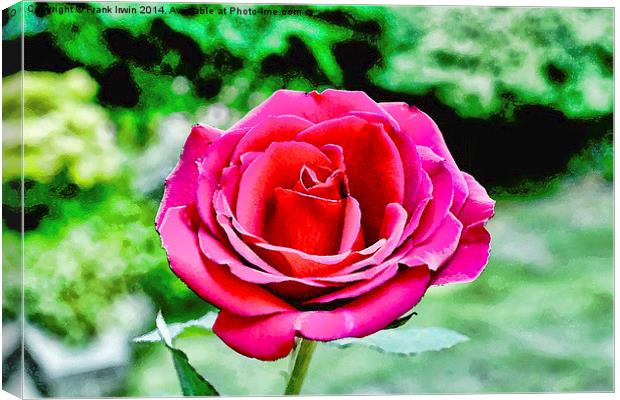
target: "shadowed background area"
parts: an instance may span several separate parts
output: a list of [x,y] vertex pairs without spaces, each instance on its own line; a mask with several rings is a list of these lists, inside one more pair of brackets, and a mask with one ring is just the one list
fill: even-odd
[[[63,3],[25,3],[24,61],[25,299],[28,381],[27,392],[42,396],[179,395],[173,364],[162,345],[128,343],[132,337],[153,328],[155,312],[161,308],[168,321],[186,321],[211,309],[170,272],[153,223],[165,178],[175,164],[190,126],[198,122],[225,129],[277,89],[316,90],[335,88],[364,91],[376,101],[404,101],[425,111],[438,123],[459,166],[476,177],[498,201],[495,219],[488,225],[493,236],[491,260],[482,277],[472,284],[431,289],[411,323],[455,329],[472,339],[452,349],[406,359],[355,348],[339,350],[321,346],[309,372],[305,393],[433,393],[529,391],[612,391],[612,347],[613,13],[611,9],[437,7],[261,6],[265,10],[288,10],[297,16],[200,15],[189,5],[154,5],[143,15],[139,4],[118,4],[137,8],[138,14],[49,12]],[[21,8],[3,10],[3,49],[8,55],[3,62],[3,325],[11,326],[20,310],[20,99]],[[281,392],[288,360],[268,364],[241,358],[213,337],[181,339],[180,344],[194,365],[225,394],[272,394]],[[6,366],[16,362],[16,350],[9,345],[2,355]],[[16,376],[5,372],[2,383],[11,386]],[[87,3],[90,8],[115,4]]]

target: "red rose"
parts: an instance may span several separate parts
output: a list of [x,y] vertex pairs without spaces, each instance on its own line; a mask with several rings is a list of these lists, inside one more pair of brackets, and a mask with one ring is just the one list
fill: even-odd
[[435,123],[426,114],[403,103],[376,103],[362,92],[328,90],[320,94],[281,90],[277,92],[225,133],[210,127],[194,126],[188,138],[178,165],[170,175],[156,222],[173,271],[197,294],[221,309],[213,330],[229,346],[245,355],[271,361],[289,354],[296,336],[325,341],[346,337],[362,337],[379,331],[416,305],[430,285],[475,280],[488,261],[490,236],[483,224],[493,215],[494,202],[472,177],[458,169]]

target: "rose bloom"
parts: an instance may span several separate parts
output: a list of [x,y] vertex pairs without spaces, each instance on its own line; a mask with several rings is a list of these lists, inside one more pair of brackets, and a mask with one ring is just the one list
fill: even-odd
[[459,170],[433,120],[423,112],[404,103],[376,103],[363,92],[328,90],[321,93],[279,90],[226,132],[210,127],[195,125],[188,136],[179,162],[166,181],[166,189],[155,221],[172,270],[197,294],[220,309],[213,331],[229,346],[243,355],[269,361],[288,355],[296,337],[325,341],[346,337],[364,337],[386,327],[416,305],[430,286],[473,280],[481,273],[489,258],[490,236],[483,224],[494,214],[494,202],[472,176]]

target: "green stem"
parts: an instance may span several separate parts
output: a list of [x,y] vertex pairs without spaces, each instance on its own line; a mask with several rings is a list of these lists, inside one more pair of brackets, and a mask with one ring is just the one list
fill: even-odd
[[297,395],[300,393],[314,350],[316,346],[316,342],[308,339],[302,339],[300,343],[300,347],[296,357],[294,366],[292,371],[284,394],[287,395]]

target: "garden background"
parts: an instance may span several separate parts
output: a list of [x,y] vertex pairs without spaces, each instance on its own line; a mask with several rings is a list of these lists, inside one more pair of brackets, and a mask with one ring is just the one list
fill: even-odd
[[[153,328],[159,308],[169,322],[198,318],[211,308],[171,273],[153,223],[166,176],[175,164],[192,123],[200,122],[225,129],[277,89],[318,90],[335,88],[363,90],[376,101],[405,101],[426,111],[438,123],[460,168],[475,175],[497,201],[496,216],[488,225],[493,237],[490,263],[480,278],[471,284],[432,288],[418,307],[412,324],[450,328],[471,338],[451,349],[402,358],[355,347],[342,349],[319,345],[302,394],[334,394],[613,391],[613,9],[355,6],[260,6],[266,10],[303,10],[303,14],[285,17],[196,15],[188,5],[175,4],[181,13],[134,15],[47,12],[54,3],[26,3],[24,42],[24,151],[25,229],[24,284],[26,327],[26,394],[37,396],[172,396],[181,394],[170,356],[162,344],[134,344],[130,339]],[[15,328],[20,305],[20,74],[21,4],[3,11],[3,295],[3,324],[6,333]],[[267,363],[241,357],[212,336],[183,338],[178,342],[194,366],[226,395],[281,393],[289,360]],[[14,367],[20,353],[8,341],[3,346],[3,363]],[[4,367],[3,385],[16,385],[17,375]],[[169,9],[170,4],[144,4]]]

